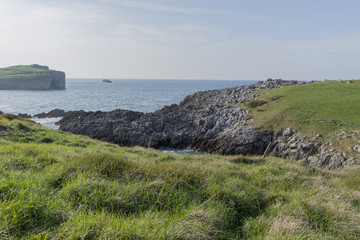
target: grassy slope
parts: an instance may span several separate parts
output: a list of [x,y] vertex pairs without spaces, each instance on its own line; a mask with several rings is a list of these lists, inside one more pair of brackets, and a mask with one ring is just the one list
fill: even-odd
[[0,79],[20,78],[26,78],[38,76],[47,76],[49,75],[49,71],[44,69],[41,69],[26,65],[20,65],[16,66],[8,67],[4,68],[0,68]]
[[193,155],[174,155],[146,149],[121,147],[62,132],[46,129],[29,121],[5,120],[12,115],[3,115],[0,119],[0,189],[0,239],[360,239],[360,169],[344,169],[336,171],[317,170],[304,164],[273,158],[262,159],[239,156]]
[[[276,130],[287,127],[297,128],[302,134],[312,137],[319,133],[324,136],[323,142],[331,140],[340,144],[337,140],[337,135],[327,136],[335,132],[339,133],[343,130],[348,134],[355,130],[360,130],[360,80],[355,80],[353,84],[345,83],[348,81],[341,81],[323,82],[306,85],[296,86],[287,86],[262,92],[267,94],[258,98],[258,100],[263,100],[267,102],[266,104],[253,108],[242,105],[238,106],[247,108],[251,110],[251,116],[256,124],[262,128]],[[346,140],[341,143],[344,147],[357,143],[357,139],[360,135],[355,138]]]

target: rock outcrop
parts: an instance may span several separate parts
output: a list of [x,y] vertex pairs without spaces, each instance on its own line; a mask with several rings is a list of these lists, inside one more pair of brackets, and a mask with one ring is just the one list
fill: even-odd
[[128,146],[138,145],[155,148],[162,147],[185,148],[192,148],[201,151],[224,154],[262,154],[270,139],[270,135],[259,132],[256,127],[250,124],[247,118],[248,111],[231,107],[235,104],[245,102],[253,99],[259,95],[254,90],[279,87],[285,84],[302,84],[306,82],[275,80],[270,80],[250,85],[224,89],[199,92],[187,97],[178,105],[167,106],[156,112],[147,114],[124,110],[117,110],[110,112],[67,112],[59,123],[61,130],[87,135],[93,138]]
[[44,112],[39,114],[34,115],[34,117],[39,118],[54,118],[63,117],[65,113],[65,111],[60,109],[54,109],[47,113]]
[[250,85],[224,89],[199,92],[187,97],[178,105],[167,106],[153,113],[144,113],[125,110],[117,110],[110,112],[86,112],[82,111],[66,112],[62,120],[58,122],[61,130],[84,135],[121,145],[130,146],[138,145],[155,148],[163,147],[180,148],[189,148],[210,153],[227,154],[242,154],[247,155],[251,154],[262,155],[266,148],[269,155],[296,160],[301,160],[317,167],[331,169],[340,168],[354,164],[358,161],[343,154],[331,151],[314,139],[300,138],[295,129],[284,129],[277,132],[261,132],[248,117],[249,111],[232,107],[233,105],[253,100],[260,94],[255,90],[277,88],[286,85],[293,85],[306,84],[301,81],[286,81],[277,79],[269,80]]
[[60,71],[50,70],[47,66],[43,66],[35,64],[28,66],[17,66],[6,68],[0,69],[0,90],[60,90],[65,89],[66,84],[65,77],[65,73]]
[[313,166],[321,168],[334,169],[350,166],[356,164],[356,160],[344,152],[338,152],[328,148],[326,144],[322,144],[316,140],[323,137],[321,135],[317,135],[314,139],[309,139],[306,137],[300,137],[300,134],[298,134],[296,129],[287,128],[280,130],[274,134],[272,143],[270,143],[269,154],[273,156],[290,159],[297,161],[301,160],[308,163]]

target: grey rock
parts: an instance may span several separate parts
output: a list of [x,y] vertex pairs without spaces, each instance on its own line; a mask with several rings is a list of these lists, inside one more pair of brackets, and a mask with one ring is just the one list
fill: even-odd
[[353,149],[355,152],[359,152],[360,154],[360,146],[359,145],[355,145],[353,148]]
[[323,153],[323,154],[316,155],[308,157],[307,161],[312,165],[320,168],[335,169],[342,167],[343,161],[344,163],[344,158],[339,154],[338,153],[334,154]]
[[319,140],[317,139],[324,137],[320,134],[318,134],[311,140],[314,141]]
[[[108,113],[104,112],[75,112],[65,113],[63,119],[58,123],[61,130],[87,135],[91,137],[123,145],[132,146],[137,145],[156,148],[161,147],[190,148],[211,153],[230,154],[262,154],[272,137],[272,133],[262,133],[245,118],[250,112],[230,107],[235,104],[253,100],[258,93],[254,92],[260,89],[264,83],[260,82],[252,85],[223,89],[198,92],[188,96],[178,105],[167,106],[153,113],[146,114],[123,110],[116,110]],[[302,82],[297,82],[280,80],[266,81],[266,87],[279,87],[283,85],[306,84]]]
[[342,138],[344,139],[349,139],[355,136],[353,135],[355,134],[350,134],[352,135],[347,135]]
[[283,133],[283,136],[288,137],[286,136],[290,136],[294,134],[294,132],[291,128],[287,128],[283,131],[282,135]]
[[[87,112],[81,111],[65,113],[62,120],[58,122],[61,130],[89,136],[94,138],[127,146],[133,146],[137,145],[155,148],[163,147],[186,148],[212,153],[225,154],[242,154],[247,155],[251,154],[262,155],[270,142],[269,155],[307,162],[316,167],[332,169],[341,168],[346,161],[345,156],[325,148],[321,143],[314,141],[308,141],[306,137],[299,138],[296,129],[286,128],[275,133],[259,131],[251,120],[247,119],[248,111],[230,107],[235,104],[253,100],[258,93],[253,93],[257,90],[264,88],[277,88],[283,85],[306,84],[302,82],[275,79],[246,86],[216,90],[198,92],[186,97],[179,105],[174,104],[163,108],[153,113],[145,113],[123,110],[117,110],[110,112]],[[317,138],[322,137],[318,134]]]
[[34,115],[34,117],[41,118],[52,118],[63,117],[65,113],[65,111],[60,109],[54,109],[47,113],[42,113]]
[[325,145],[330,146],[332,146],[334,144],[330,141],[329,141],[325,143]]
[[360,161],[358,159],[352,158],[350,158],[346,160],[343,165],[344,168],[352,167],[357,166],[360,164]]
[[342,155],[338,153],[337,153],[333,155],[330,159],[329,163],[326,164],[326,168],[331,169],[336,169],[341,167],[344,161],[344,159]]
[[18,117],[23,118],[31,118],[33,117],[29,114],[25,113],[20,113],[19,112]]

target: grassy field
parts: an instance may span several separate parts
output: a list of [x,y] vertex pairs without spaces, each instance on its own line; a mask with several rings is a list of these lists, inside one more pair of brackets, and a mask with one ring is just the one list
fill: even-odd
[[[281,88],[269,90],[262,90],[261,93],[265,93],[254,102],[250,103],[241,104],[237,106],[251,110],[251,115],[256,125],[267,130],[276,130],[289,127],[298,129],[304,135],[312,137],[319,133],[324,136],[323,141],[329,141],[329,134],[339,133],[343,131],[348,135],[360,130],[360,80],[356,80],[351,83],[346,83],[349,81],[341,81],[321,82],[312,84],[297,86],[286,86]],[[336,142],[336,136],[332,136],[332,140]]]
[[20,65],[16,66],[8,67],[4,68],[0,68],[0,79],[20,78],[26,78],[38,76],[47,76],[49,75],[49,71],[44,69],[34,67],[30,65]]
[[204,239],[360,239],[360,169],[354,168],[331,171],[315,169],[304,164],[275,158],[265,158],[237,156],[199,155],[174,155],[138,147],[132,148],[121,147],[80,136],[44,128],[28,120],[20,120],[9,114],[1,114],[0,119],[0,239]]

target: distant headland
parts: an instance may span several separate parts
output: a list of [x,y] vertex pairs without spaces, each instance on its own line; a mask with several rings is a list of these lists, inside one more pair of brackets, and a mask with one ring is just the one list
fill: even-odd
[[31,65],[20,65],[3,68],[0,68],[0,90],[61,90],[65,89],[66,84],[65,77],[65,73],[60,71],[50,70],[49,67],[36,64]]

